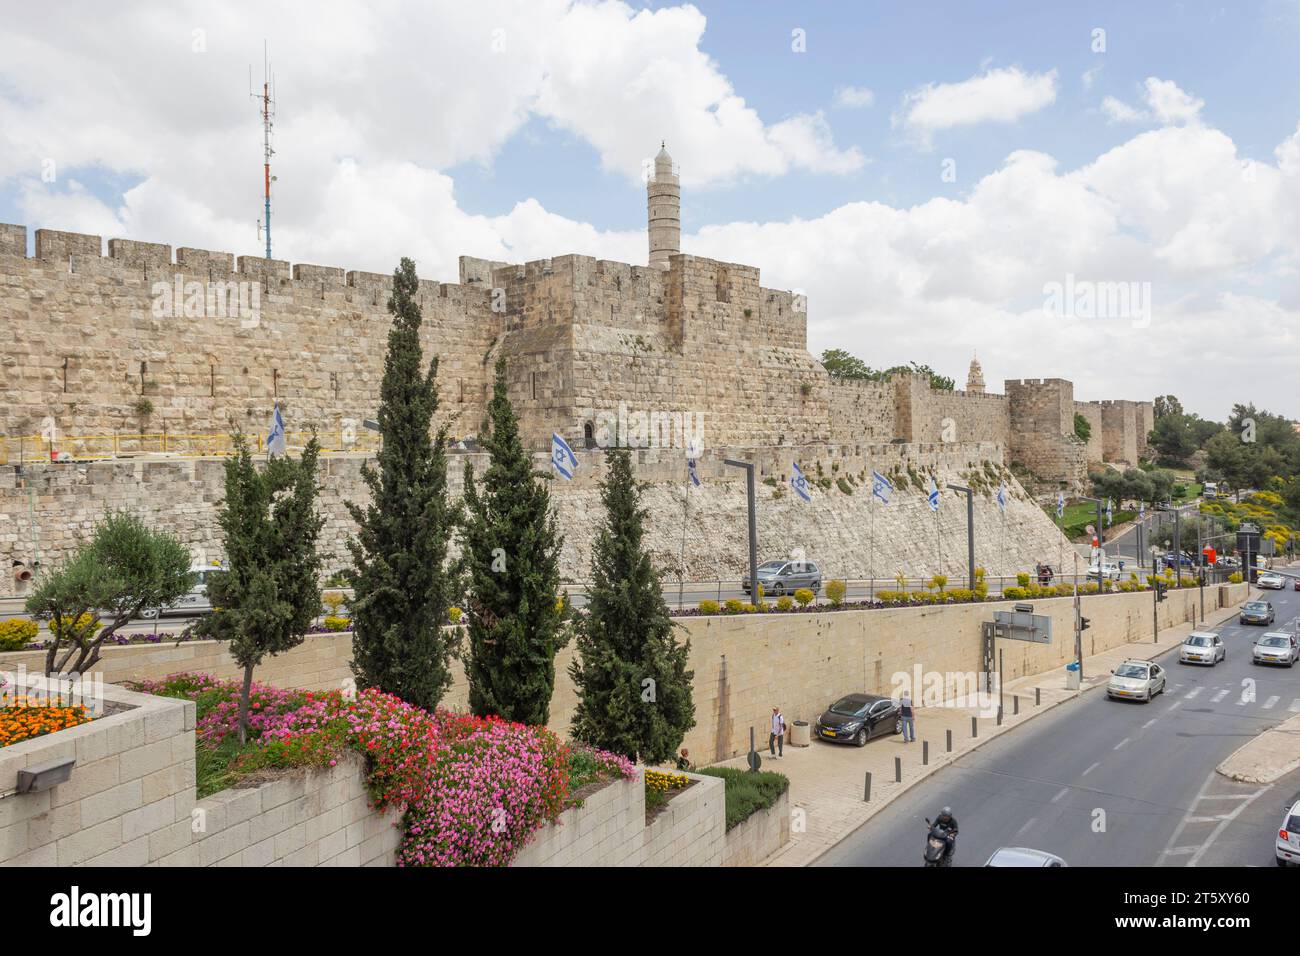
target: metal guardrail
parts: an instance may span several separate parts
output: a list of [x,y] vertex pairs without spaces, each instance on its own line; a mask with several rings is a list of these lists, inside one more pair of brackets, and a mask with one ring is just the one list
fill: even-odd
[[[46,461],[90,461],[145,457],[194,458],[231,456],[235,448],[231,433],[116,433],[109,435],[63,435],[51,440],[39,435],[0,438],[0,464]],[[347,452],[368,453],[378,450],[380,441],[379,433],[359,428],[315,432],[323,452]],[[286,431],[286,444],[290,450],[301,450],[312,437],[312,431]],[[259,433],[245,436],[253,453],[266,453],[266,436]]]

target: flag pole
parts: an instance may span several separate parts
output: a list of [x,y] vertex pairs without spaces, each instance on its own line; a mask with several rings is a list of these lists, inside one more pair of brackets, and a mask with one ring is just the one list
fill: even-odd
[[873,471],[871,498],[869,502],[870,512],[869,555],[869,601],[874,602],[874,528],[875,508],[874,504],[875,496],[875,480]]
[[679,583],[678,610],[682,608],[684,591],[684,551],[689,519],[690,485],[691,481],[688,460],[688,471],[684,486],[684,506],[683,529],[681,541],[681,548],[679,554]]

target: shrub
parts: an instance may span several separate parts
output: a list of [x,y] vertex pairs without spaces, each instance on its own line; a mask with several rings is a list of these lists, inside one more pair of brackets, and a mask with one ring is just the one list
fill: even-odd
[[754,613],[757,609],[753,603],[743,603],[740,608],[741,613],[745,613],[747,614]]
[[700,612],[705,615],[715,615],[719,613],[721,608],[718,602],[714,600],[706,599],[700,602],[698,607]]
[[854,490],[851,484],[847,481],[845,477],[839,477],[836,482],[841,492],[847,495],[852,495]]
[[767,771],[754,772],[730,767],[709,767],[698,770],[699,774],[723,778],[725,785],[725,801],[726,829],[731,830],[754,813],[771,807],[788,788],[790,782],[784,775]]
[[970,602],[973,598],[973,590],[965,588],[958,588],[946,593],[953,602]]
[[1016,575],[1017,585],[1022,588],[1028,588],[1030,581],[1030,575],[1026,572],[1021,572]]
[[[448,611],[448,615],[450,622],[454,625],[458,624],[463,616],[463,612],[461,608],[452,606]],[[563,603],[563,599],[562,598],[559,603],[561,607]]]
[[875,593],[875,600],[879,602],[889,604],[898,603],[907,599],[906,592],[890,590],[882,590]]
[[846,592],[846,583],[842,580],[836,579],[827,582],[825,586],[826,595],[828,599],[834,606],[838,606],[843,603]]
[[792,598],[788,596],[782,596],[776,601],[776,606],[779,611],[790,611],[794,605]]
[[801,588],[794,591],[794,598],[801,608],[805,607],[814,600],[815,594],[811,589]]
[[942,593],[944,590],[948,580],[946,575],[939,574],[934,576],[933,576],[929,583],[930,588],[939,592]]
[[733,598],[725,600],[724,606],[727,614],[734,614],[741,613],[745,605],[740,600]]
[[1232,584],[1238,584],[1243,582],[1244,578],[1242,572],[1232,572],[1228,578],[1228,582]]
[[57,625],[52,619],[49,623],[50,634],[60,640],[81,640],[90,641],[103,626],[102,622],[93,614],[87,612],[81,614],[74,623],[65,622],[61,625]]
[[[1023,600],[1027,595],[1025,587],[1006,587],[1003,591],[1003,597],[1009,600]],[[1027,578],[1027,574],[1022,576]]]
[[7,651],[20,650],[35,640],[39,631],[39,625],[34,621],[18,618],[13,618],[0,622],[0,651]]
[[350,619],[343,616],[332,615],[324,617],[324,626],[329,630],[335,632],[342,632],[350,629],[351,625]]
[[344,595],[335,591],[330,591],[322,594],[322,605],[326,610],[327,615],[332,616],[339,616],[340,609],[345,600]]

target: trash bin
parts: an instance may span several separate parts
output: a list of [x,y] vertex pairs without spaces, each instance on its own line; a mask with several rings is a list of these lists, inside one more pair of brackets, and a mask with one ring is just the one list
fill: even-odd
[[1066,688],[1070,690],[1078,690],[1080,687],[1080,666],[1077,661],[1066,664]]
[[810,746],[810,727],[809,722],[801,720],[793,721],[789,735],[788,744],[792,746],[801,747],[805,747]]

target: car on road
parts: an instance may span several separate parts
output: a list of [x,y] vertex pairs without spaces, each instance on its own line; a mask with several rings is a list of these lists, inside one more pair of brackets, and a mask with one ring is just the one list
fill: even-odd
[[1290,805],[1284,807],[1284,816],[1276,839],[1275,850],[1277,866],[1300,865],[1300,799]]
[[[792,593],[796,590],[806,588],[816,594],[822,589],[822,572],[814,562],[806,561],[774,560],[766,562],[758,567],[756,575],[766,597],[779,596]],[[742,590],[746,593],[750,592],[749,576],[745,575],[741,583]]]
[[1187,554],[1176,555],[1172,552],[1168,552],[1163,557],[1163,563],[1165,567],[1171,567],[1176,564],[1182,567],[1191,567],[1195,566],[1195,561]]
[[1291,668],[1300,658],[1300,647],[1295,636],[1289,633],[1271,631],[1263,634],[1254,643],[1251,660],[1256,664],[1279,664]]
[[1284,580],[1281,575],[1269,572],[1260,574],[1257,578],[1256,585],[1262,589],[1276,589],[1280,590],[1284,588]]
[[902,733],[902,721],[898,702],[878,695],[861,693],[853,693],[840,698],[816,719],[813,730],[816,737],[822,740],[843,743],[852,743],[861,748],[872,738]]
[[1138,659],[1131,659],[1122,663],[1111,672],[1111,677],[1107,685],[1107,696],[1112,699],[1139,700],[1149,702],[1166,689],[1167,677],[1165,671],[1158,665],[1150,661]]
[[1064,859],[1054,854],[1035,849],[1022,847],[1003,847],[995,850],[986,863],[985,867],[1069,867]]
[[1101,580],[1100,579],[1103,574],[1106,580],[1115,581],[1120,580],[1122,571],[1117,563],[1106,562],[1100,571],[1097,564],[1093,564],[1088,568],[1087,575],[1088,578]]
[[1256,624],[1268,626],[1275,623],[1275,612],[1271,603],[1263,601],[1251,601],[1243,604],[1239,612],[1239,624]]
[[199,564],[191,567],[190,571],[195,577],[191,590],[173,605],[163,608],[146,608],[141,611],[141,617],[149,620],[165,615],[201,614],[211,610],[211,605],[206,592],[207,577],[211,572],[224,570],[223,566],[216,564]]
[[1191,632],[1181,646],[1179,654],[1179,663],[1190,664],[1190,663],[1215,665],[1221,660],[1226,660],[1226,648],[1218,634],[1211,632]]

